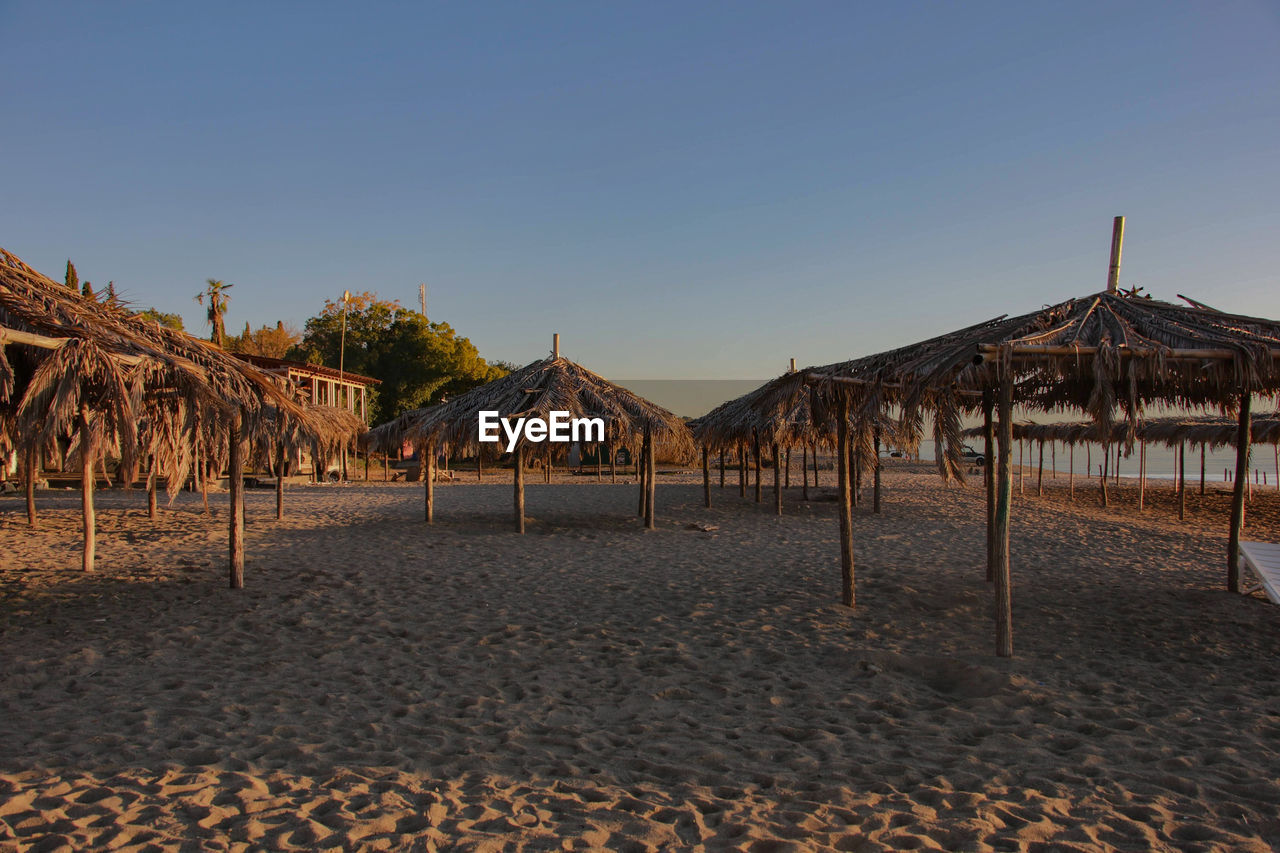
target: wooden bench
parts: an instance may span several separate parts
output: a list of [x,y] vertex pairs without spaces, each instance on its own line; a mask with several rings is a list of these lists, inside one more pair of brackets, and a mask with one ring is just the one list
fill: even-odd
[[1274,543],[1240,541],[1239,552],[1246,565],[1259,582],[1245,589],[1245,594],[1249,594],[1261,588],[1272,602],[1280,604],[1280,544]]

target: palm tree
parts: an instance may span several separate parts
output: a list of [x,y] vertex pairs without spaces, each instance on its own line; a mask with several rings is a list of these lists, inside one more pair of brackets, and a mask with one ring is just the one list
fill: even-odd
[[225,292],[234,285],[210,278],[207,282],[207,290],[197,294],[194,300],[203,306],[206,295],[209,301],[207,309],[207,319],[212,328],[211,341],[220,347],[224,346],[226,336],[225,333],[224,318],[230,298]]

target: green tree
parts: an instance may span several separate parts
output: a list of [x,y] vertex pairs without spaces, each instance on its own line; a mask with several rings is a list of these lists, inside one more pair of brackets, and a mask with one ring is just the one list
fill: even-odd
[[[433,403],[504,375],[507,371],[485,362],[469,339],[458,335],[447,323],[433,323],[417,311],[406,309],[397,302],[381,300],[372,292],[354,294],[347,307],[346,350],[342,363],[343,369],[382,380],[371,408],[374,422],[388,421],[405,411]],[[338,368],[344,308],[340,301],[327,300],[321,314],[308,320],[302,343],[287,357]]]
[[88,300],[96,302],[97,298],[90,282],[87,280],[82,283],[82,296]]
[[65,286],[73,292],[79,292],[79,281],[77,272],[73,263],[68,259],[66,268],[65,279]]
[[107,293],[106,302],[110,305],[119,305],[119,300],[115,288],[113,279],[107,284]]
[[181,316],[175,313],[170,313],[162,312],[154,308],[148,308],[135,312],[135,316],[142,318],[179,331],[184,331],[184,324]]
[[283,358],[302,341],[302,333],[292,326],[286,326],[281,320],[274,326],[264,325],[253,331],[247,321],[242,335],[227,337],[226,349],[231,352],[277,358]]
[[196,295],[195,300],[204,307],[207,298],[207,320],[212,327],[211,341],[222,348],[225,344],[226,338],[224,320],[230,296],[225,292],[235,285],[210,278],[207,282],[207,289]]

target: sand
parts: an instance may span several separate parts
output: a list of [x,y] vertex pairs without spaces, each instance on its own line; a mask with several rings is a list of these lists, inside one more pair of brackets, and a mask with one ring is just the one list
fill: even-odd
[[[1225,492],[1191,497],[1192,519],[1181,525],[1166,493],[1141,517],[1124,490],[1120,506],[1104,513],[1082,488],[1071,506],[1061,491],[1016,497],[1013,535],[1015,659],[995,658],[990,589],[983,579],[982,489],[946,488],[919,466],[889,466],[884,514],[857,509],[858,608],[840,607],[835,503],[787,494],[786,516],[737,496],[734,481],[704,510],[697,475],[659,484],[659,530],[645,533],[635,519],[636,487],[583,482],[529,485],[529,535],[511,534],[509,484],[439,486],[436,525],[423,525],[421,485],[376,483],[291,488],[285,522],[275,522],[272,492],[250,492],[246,589],[226,590],[224,495],[211,519],[190,494],[149,522],[141,492],[100,494],[99,571],[79,573],[77,493],[42,492],[39,530],[29,532],[20,499],[0,498],[0,849],[841,850],[1270,850],[1280,842],[1280,607],[1224,591]],[[1275,490],[1256,496],[1245,538],[1280,538]]]

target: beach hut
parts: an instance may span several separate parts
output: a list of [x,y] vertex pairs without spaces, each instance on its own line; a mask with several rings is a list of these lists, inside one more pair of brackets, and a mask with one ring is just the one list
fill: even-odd
[[40,451],[68,438],[70,452],[80,458],[84,523],[83,569],[92,570],[95,556],[94,467],[107,449],[119,456],[128,483],[137,469],[140,439],[153,467],[149,479],[159,473],[169,480],[171,489],[216,448],[225,447],[230,483],[230,586],[243,586],[244,548],[243,462],[246,443],[268,416],[308,426],[301,406],[279,382],[213,345],[186,334],[137,317],[122,307],[85,298],[33,270],[16,256],[0,248],[0,404],[12,442],[24,457],[29,519],[34,523],[34,488]]
[[[1233,501],[1227,571],[1227,588],[1239,591],[1238,539],[1242,515],[1252,395],[1280,391],[1280,322],[1158,301],[1134,291],[1120,292],[1113,279],[1108,290],[1011,318],[1001,318],[810,377],[838,395],[840,388],[856,388],[864,398],[895,389],[908,418],[928,409],[945,434],[957,423],[963,394],[980,394],[985,433],[995,432],[997,450],[992,507],[989,513],[989,564],[995,579],[997,606],[997,654],[1012,655],[1012,630],[1008,544],[1014,402],[1020,400],[1064,410],[1077,409],[1091,415],[1101,431],[1109,433],[1120,415],[1126,441],[1134,440],[1139,413],[1149,404],[1217,408],[1235,413],[1238,434],[1237,479]],[[960,445],[944,436],[947,448]]]
[[[406,437],[420,448],[425,482],[425,513],[428,523],[434,519],[434,468],[436,453],[443,447],[454,453],[480,453],[485,445],[479,441],[481,412],[495,413],[492,421],[513,423],[520,418],[550,420],[553,412],[562,412],[572,419],[601,419],[605,434],[585,441],[593,445],[606,444],[611,459],[617,446],[639,447],[641,478],[640,512],[647,528],[655,528],[655,460],[658,452],[686,459],[693,451],[692,435],[683,421],[665,409],[609,381],[559,354],[559,335],[555,336],[551,355],[441,404],[401,416],[390,428],[375,430],[372,440],[388,446]],[[534,454],[541,456],[545,466],[568,445],[534,441],[522,433],[513,445],[515,524],[517,532],[525,532],[524,495],[525,465]],[[503,447],[507,438],[499,431]]]

